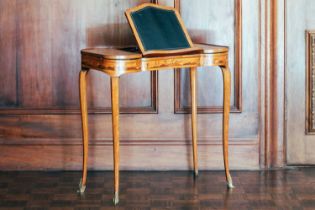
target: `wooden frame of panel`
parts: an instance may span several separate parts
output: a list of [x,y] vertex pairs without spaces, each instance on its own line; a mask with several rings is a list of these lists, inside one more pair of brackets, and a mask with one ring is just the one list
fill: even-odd
[[305,128],[306,134],[315,134],[315,126],[314,128],[315,120],[315,115],[314,111],[315,101],[315,88],[314,84],[315,76],[315,32],[314,30],[312,31],[306,31],[306,113],[305,120],[306,126]]
[[[235,0],[235,51],[234,74],[234,103],[231,109],[231,113],[242,113],[242,0]],[[174,104],[175,108],[174,113],[185,114],[190,113],[190,107],[184,107],[181,103],[180,98],[180,94],[181,80],[180,82],[181,70],[179,69],[175,69],[175,83],[174,81],[175,99]],[[202,107],[198,106],[198,113],[206,113],[204,114],[213,113],[218,113],[222,112],[223,108],[221,107]],[[175,0],[175,8],[180,8],[180,0]]]
[[[80,110],[79,106],[77,107],[69,107],[65,108],[61,107],[54,107],[32,108],[25,108],[17,106],[13,107],[0,107],[0,116],[3,115],[43,115],[76,114],[80,114]],[[145,107],[121,107],[120,109],[123,114],[158,114],[158,73],[154,71],[150,72],[151,76],[151,106]],[[108,114],[112,112],[110,106],[105,108],[92,108],[88,110],[89,114]],[[151,3],[158,4],[158,0],[150,0]],[[16,81],[18,83],[18,77]]]

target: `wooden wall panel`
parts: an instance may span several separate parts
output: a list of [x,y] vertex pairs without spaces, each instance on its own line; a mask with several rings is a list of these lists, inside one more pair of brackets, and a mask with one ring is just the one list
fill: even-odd
[[79,94],[77,90],[78,86],[78,81],[77,76],[80,65],[78,58],[80,58],[80,52],[78,49],[84,47],[84,39],[82,31],[83,27],[81,15],[82,15],[82,1],[79,2],[74,0],[67,1],[57,0],[49,3],[49,18],[50,24],[47,32],[51,31],[52,35],[51,41],[47,41],[51,44],[51,51],[49,56],[52,63],[51,62],[52,78],[51,76],[53,91],[52,96],[53,100],[50,106],[55,107],[78,107],[78,102]]
[[[314,151],[315,147],[315,137],[311,131],[313,126],[309,121],[312,117],[313,113],[312,107],[307,106],[313,99],[313,91],[314,87],[309,86],[307,89],[306,81],[313,80],[313,71],[312,66],[308,61],[313,61],[313,55],[309,54],[313,49],[312,42],[312,35],[309,33],[310,38],[308,44],[307,42],[306,32],[315,31],[315,18],[314,14],[315,6],[315,2],[311,0],[302,0],[298,1],[288,0],[286,2],[286,52],[286,120],[287,152],[286,156],[288,164],[292,165],[303,164],[315,164],[315,155]],[[307,58],[308,53],[310,58]],[[309,68],[306,67],[310,64]]]
[[[2,81],[4,88],[0,90],[1,104],[0,113],[5,114],[9,113],[20,114],[30,113],[34,114],[79,113],[78,88],[78,73],[80,69],[80,49],[87,47],[102,46],[118,46],[135,45],[135,41],[124,15],[125,9],[147,1],[131,1],[109,2],[97,0],[87,2],[75,0],[59,1],[47,1],[31,0],[29,1],[2,1],[3,8],[8,8],[1,19],[8,32],[6,36],[1,37],[4,53],[9,59],[3,58],[2,62],[5,70],[4,76],[8,79]],[[157,74],[153,72],[124,76],[121,81],[121,104],[123,112],[156,113],[157,109]],[[109,78],[104,74],[92,72],[89,75],[89,104],[92,112],[103,113],[108,113],[110,109]],[[10,110],[10,105],[17,103],[15,108]],[[135,94],[140,97],[128,97]],[[106,7],[108,12],[103,12]]]
[[[77,86],[79,66],[79,50],[87,46],[122,45],[135,44],[123,13],[125,9],[149,1],[117,0],[104,1],[100,0],[67,0],[63,1],[32,0],[28,1],[17,1],[17,8],[27,10],[19,14],[15,14],[17,27],[16,57],[17,73],[16,86],[24,88],[17,99],[22,102],[12,109],[6,105],[0,109],[0,169],[80,169],[82,139],[80,117],[78,109],[78,90]],[[174,71],[170,69],[156,74],[143,73],[126,75],[121,78],[121,103],[122,111],[130,114],[121,114],[122,169],[191,169],[190,115],[174,114],[174,100],[175,96]],[[242,19],[246,24],[242,25],[246,44],[241,49],[243,54],[252,59],[244,59],[242,85],[233,85],[245,89],[242,113],[231,113],[230,126],[231,163],[233,169],[258,169],[260,162],[259,104],[260,100],[259,67],[259,57],[250,57],[259,51],[259,32],[259,0],[245,0]],[[112,160],[111,151],[112,138],[111,125],[111,115],[106,114],[110,104],[109,77],[97,71],[89,73],[88,90],[90,111],[89,124],[91,144],[90,153],[90,167],[94,169],[111,169]],[[221,11],[222,15],[213,10],[203,9],[204,1],[185,2],[175,1],[182,4],[181,9],[186,12],[184,19],[190,27],[201,25],[205,31],[213,25],[219,25],[219,17],[227,20],[228,34],[222,29],[214,28],[208,36],[200,36],[200,40],[211,41],[216,40],[215,44],[226,44],[234,48],[235,32],[234,22],[236,17],[234,11],[234,1],[212,1],[213,7]],[[221,143],[222,125],[222,113],[198,115],[198,135],[200,155],[199,160],[202,169],[214,169],[223,168]],[[221,105],[222,74],[216,67],[204,73],[199,70],[199,91],[205,106]],[[187,15],[196,10],[200,10],[199,22],[194,22]],[[174,0],[160,0],[160,4],[174,6]],[[233,48],[231,56],[232,68],[237,56],[233,55]],[[220,41],[221,36],[225,37],[227,42]],[[25,161],[26,153],[29,154],[30,159]],[[189,83],[184,76],[182,82]],[[201,17],[208,19],[203,23]],[[192,32],[194,39],[199,38]],[[212,15],[217,17],[210,21]],[[46,52],[47,58],[41,54]],[[1,97],[5,94],[0,90]],[[211,34],[216,34],[213,40]]]
[[[22,145],[16,148],[11,146],[0,146],[0,170],[32,170],[36,169],[49,170],[60,170],[60,168],[71,170],[81,170],[82,165],[81,161],[82,151],[81,145],[67,145],[62,147],[54,145],[30,145],[26,146]],[[155,146],[151,146],[137,145],[126,145],[123,143],[121,147],[121,161],[120,166],[121,170],[175,170],[192,169],[192,160],[186,158],[191,156],[191,151],[186,149],[191,145],[158,145],[154,142]],[[232,144],[230,148],[231,157],[235,157],[230,162],[231,167],[235,169],[250,169],[257,168],[257,159],[250,158],[257,154],[258,145],[252,145]],[[91,145],[89,155],[88,165],[89,170],[106,170],[114,168],[112,158],[107,158],[104,154],[112,155],[112,147],[104,145]],[[199,169],[223,169],[223,163],[219,157],[222,155],[221,145],[201,145],[199,152],[200,156]],[[15,153],[22,154],[17,157]]]
[[[95,1],[88,2],[84,1],[85,7],[90,9],[85,10],[84,19],[86,26],[86,41],[89,46],[124,46],[135,45],[136,43],[129,26],[124,15],[124,11],[128,8],[148,1],[111,1],[107,2],[105,1],[93,0]],[[135,75],[126,75],[121,78],[120,97],[121,106],[123,112],[155,112],[157,109],[156,101],[157,97],[157,75],[155,72],[151,73],[146,72]],[[89,84],[94,83],[93,88],[90,88],[88,94],[90,97],[90,105],[98,109],[102,107],[110,107],[109,77],[98,72],[89,72]],[[105,108],[102,112],[109,112],[109,108]],[[106,7],[108,12],[103,12]],[[96,17],[95,13],[99,14]],[[142,83],[137,82],[142,80]]]
[[[214,0],[206,1],[195,1],[196,3],[191,5],[191,2],[187,0],[181,0],[180,3],[182,16],[191,35],[192,39],[195,43],[208,43],[228,46],[230,49],[230,53],[229,57],[230,61],[230,66],[232,74],[232,89],[231,108],[232,112],[241,112],[241,107],[242,97],[241,92],[242,88],[241,84],[242,42],[242,0],[225,0],[220,2],[220,4],[216,4]],[[217,71],[218,67],[212,68],[203,68],[203,70],[198,72],[198,78],[199,80],[197,92],[198,96],[198,109],[199,113],[214,113],[222,111],[222,97],[223,89],[221,77],[221,72]],[[178,70],[175,74],[175,113],[187,113],[190,106],[189,81],[189,72],[184,70],[180,71]],[[212,14],[207,16],[203,16],[206,13]]]
[[0,24],[1,28],[0,37],[0,67],[1,71],[0,88],[1,92],[0,97],[0,107],[9,107],[16,106],[18,102],[17,97],[18,96],[17,89],[17,84],[16,79],[17,75],[16,68],[17,68],[16,57],[17,52],[16,45],[16,16],[10,14],[14,14],[17,12],[16,7],[16,0],[0,0]]
[[50,107],[53,103],[52,66],[51,54],[52,48],[51,41],[53,38],[53,32],[50,27],[51,21],[49,17],[51,17],[51,4],[47,1],[29,0],[31,1],[18,1],[17,4],[17,28],[17,44],[19,68],[17,70],[19,73],[18,81],[20,89],[19,88],[20,106],[23,107],[32,107],[36,108],[45,107]]

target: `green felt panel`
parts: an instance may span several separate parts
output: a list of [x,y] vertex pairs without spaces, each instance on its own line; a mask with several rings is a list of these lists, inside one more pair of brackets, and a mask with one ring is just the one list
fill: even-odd
[[146,51],[155,50],[173,50],[189,48],[191,47],[186,37],[178,19],[174,11],[166,10],[161,9],[149,6],[140,10],[136,12],[131,12],[131,17],[138,32],[139,36]]

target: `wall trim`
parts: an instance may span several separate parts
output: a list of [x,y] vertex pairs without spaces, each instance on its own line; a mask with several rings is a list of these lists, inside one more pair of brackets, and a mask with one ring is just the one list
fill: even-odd
[[261,59],[260,66],[261,75],[260,112],[261,119],[260,130],[261,147],[260,152],[260,164],[262,168],[272,168],[285,166],[285,101],[285,18],[285,0],[268,0],[264,1],[260,0],[260,32],[261,36],[260,41],[260,55]]
[[[18,138],[12,138],[10,139],[0,139],[0,145],[12,145],[10,146],[19,145],[28,146],[41,145],[45,146],[52,145],[60,145],[64,146],[69,145],[82,145],[82,138],[26,138],[22,139]],[[149,146],[153,147],[157,145],[166,146],[176,146],[191,145],[191,140],[175,138],[169,139],[145,138],[130,138],[126,139],[121,139],[119,143],[123,146],[131,146],[136,145]],[[259,137],[250,137],[248,138],[229,138],[229,145],[259,145]],[[222,145],[222,137],[205,137],[198,139],[198,146],[207,145]],[[112,145],[112,137],[108,138],[99,138],[89,139],[90,145]]]

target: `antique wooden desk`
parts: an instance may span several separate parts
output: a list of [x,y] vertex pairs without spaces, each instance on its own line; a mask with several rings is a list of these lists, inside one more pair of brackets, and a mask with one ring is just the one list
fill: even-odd
[[79,192],[84,193],[86,187],[87,173],[88,143],[88,117],[86,95],[86,76],[90,69],[97,70],[108,74],[111,78],[111,93],[112,115],[113,148],[114,160],[114,204],[119,203],[119,111],[119,77],[124,74],[148,71],[157,71],[175,68],[190,68],[191,85],[192,129],[193,161],[195,175],[198,175],[197,132],[197,128],[196,119],[197,115],[196,86],[196,68],[204,66],[217,66],[221,68],[223,75],[224,86],[223,117],[223,148],[225,172],[228,187],[233,188],[232,180],[229,172],[228,153],[228,135],[229,123],[230,101],[230,85],[231,77],[228,65],[228,48],[224,47],[198,44],[193,45],[202,49],[198,52],[191,52],[190,54],[172,55],[163,56],[145,57],[138,51],[133,48],[118,49],[108,48],[97,48],[85,49],[81,51],[82,57],[82,69],[80,73],[79,83],[80,87],[80,100],[82,120],[83,146],[83,171],[82,178],[79,185]]

